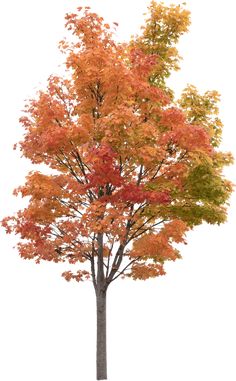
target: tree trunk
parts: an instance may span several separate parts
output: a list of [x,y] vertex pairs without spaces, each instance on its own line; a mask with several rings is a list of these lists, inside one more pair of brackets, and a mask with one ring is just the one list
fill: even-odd
[[97,363],[97,380],[106,380],[107,378],[107,362],[106,339],[106,291],[98,291],[96,296],[97,308],[97,355],[96,359]]

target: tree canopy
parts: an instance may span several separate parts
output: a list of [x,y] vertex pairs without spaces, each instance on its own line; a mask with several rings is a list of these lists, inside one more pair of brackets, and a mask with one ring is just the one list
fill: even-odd
[[8,233],[13,232],[19,235],[18,251],[22,258],[35,260],[38,264],[41,260],[74,263],[76,270],[62,273],[66,280],[74,279],[78,281],[91,278],[96,290],[99,276],[105,288],[119,276],[143,280],[165,274],[164,262],[182,257],[176,247],[175,243],[186,243],[185,236],[187,231],[202,223],[219,224],[227,220],[227,202],[232,191],[232,185],[223,175],[223,168],[232,162],[232,155],[219,150],[223,125],[218,116],[219,93],[210,90],[200,95],[194,85],[188,85],[179,100],[175,100],[173,91],[168,88],[166,81],[172,70],[178,70],[180,58],[176,46],[181,35],[187,31],[190,24],[190,13],[182,6],[167,6],[151,1],[146,22],[139,35],[132,37],[128,43],[119,43],[114,40],[113,33],[117,25],[109,25],[88,7],[79,7],[76,12],[66,15],[66,27],[72,34],[71,39],[60,41],[60,48],[66,58],[65,77],[50,76],[46,89],[39,91],[36,97],[28,101],[20,121],[25,130],[23,139],[18,145],[23,156],[31,160],[32,164],[43,164],[50,168],[51,175],[36,170],[29,173],[24,184],[14,191],[29,199],[28,206],[13,216],[4,218],[2,222]]

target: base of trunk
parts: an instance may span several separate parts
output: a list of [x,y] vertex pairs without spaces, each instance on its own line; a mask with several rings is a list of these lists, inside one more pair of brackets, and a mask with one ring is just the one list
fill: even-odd
[[96,299],[97,305],[97,380],[107,380],[107,361],[106,338],[106,292],[101,292],[97,294],[97,301]]

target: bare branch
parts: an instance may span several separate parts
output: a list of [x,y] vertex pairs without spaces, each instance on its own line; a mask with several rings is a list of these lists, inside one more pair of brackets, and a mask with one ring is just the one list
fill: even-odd
[[[57,197],[54,198],[59,201],[62,204],[68,207],[73,209],[74,210],[82,216],[83,216],[83,213],[82,213],[72,204],[68,202],[67,202],[64,200]],[[85,204],[86,204],[87,207],[87,204],[86,203],[80,202],[82,205]]]
[[56,161],[60,164],[66,167],[75,178],[78,182],[78,183],[83,184],[84,184],[82,180],[79,178],[77,174],[74,170],[65,154],[60,150],[61,153],[65,159],[65,161],[61,159],[59,155],[56,155]]
[[143,209],[143,211],[148,204],[149,203],[145,202],[139,206],[134,212],[132,216],[133,218],[135,214],[139,211]]
[[136,234],[138,231],[142,229],[142,227],[143,227],[154,217],[150,217],[147,221],[138,228],[134,234],[132,234],[132,235],[127,242],[128,243],[133,239],[137,238],[138,237],[154,227],[161,224],[162,223],[166,221],[165,219],[162,220],[152,225],[147,227],[147,228],[142,230],[140,233]]
[[103,258],[103,233],[98,233],[97,236],[98,247],[97,264],[97,284],[102,285],[104,281],[104,275]]
[[151,178],[150,180],[154,180],[159,172],[161,168],[165,161],[165,159],[162,159],[162,160],[158,166],[155,173]]
[[142,166],[141,164],[140,169],[137,181],[137,185],[139,186],[141,182],[143,173],[143,164]]
[[114,276],[118,270],[121,264],[123,258],[123,254],[125,246],[125,245],[120,244],[119,248],[118,249],[114,259],[112,265],[110,272],[107,278],[106,279],[106,288],[107,288]]
[[119,167],[120,175],[122,172],[123,168],[122,159],[120,155],[119,158]]
[[92,279],[95,291],[96,293],[97,291],[97,287],[96,276],[95,269],[94,256],[92,255],[90,260],[91,262],[91,269]]
[[131,261],[124,267],[122,271],[118,271],[118,275],[117,275],[114,277],[113,278],[111,281],[111,282],[118,278],[119,277],[123,274],[124,274],[124,273],[134,262],[138,261],[141,257],[138,257],[136,258]]
[[113,237],[112,243],[110,248],[109,250],[107,264],[106,278],[108,277],[110,266],[110,262],[112,251],[114,246],[115,238]]

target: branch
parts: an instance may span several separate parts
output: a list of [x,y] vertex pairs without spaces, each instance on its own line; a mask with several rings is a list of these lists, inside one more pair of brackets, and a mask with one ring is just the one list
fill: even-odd
[[138,176],[137,185],[138,187],[140,184],[142,179],[143,169],[143,165],[140,166],[140,171]]
[[[187,150],[183,152],[180,156],[174,164],[173,162],[173,166],[181,162],[187,154],[188,152]],[[158,178],[162,177],[166,175],[167,172],[168,174],[168,166],[167,168]]]
[[137,232],[150,221],[153,217],[150,217],[147,221],[138,228],[134,234],[132,234],[132,235],[127,242],[128,243],[133,239],[138,237],[147,231],[152,229],[153,227],[158,225],[166,221],[165,219],[162,220],[150,226],[145,229],[144,229],[139,233],[136,235]]
[[[77,149],[72,141],[70,141],[70,142],[74,149],[74,151],[72,151],[72,154],[76,160],[79,167],[84,177],[87,184],[89,183],[85,169],[85,168],[88,169],[89,172],[91,172],[90,168],[83,162],[81,157]],[[96,199],[96,197],[93,192],[89,189],[88,191],[89,195],[89,198],[91,202],[95,199]]]
[[125,246],[122,244],[120,244],[120,245],[115,256],[114,261],[113,261],[111,270],[107,278],[106,279],[106,290],[107,288],[111,282],[114,276],[118,270],[121,264],[123,258],[123,254]]
[[112,250],[114,246],[115,238],[113,237],[112,243],[110,248],[109,250],[107,262],[107,265],[106,278],[108,277],[110,265],[110,260],[112,252]]
[[119,158],[119,167],[120,175],[121,175],[123,168],[122,159],[120,155]]
[[97,265],[97,285],[102,288],[104,280],[104,275],[103,258],[103,233],[98,233],[97,237],[98,245]]
[[139,260],[141,257],[138,257],[129,262],[129,264],[128,264],[124,267],[122,271],[117,271],[120,273],[114,277],[113,278],[111,281],[111,282],[113,281],[123,274],[124,274],[124,273],[128,268],[130,266],[135,262]]
[[143,211],[148,204],[146,201],[138,207],[134,212],[132,216],[133,218],[134,216],[139,210],[143,209]]
[[[59,98],[61,99],[65,106],[68,117],[70,120],[71,122],[71,114],[69,108],[68,110],[68,105],[66,101],[61,95],[56,86],[55,89],[55,90]],[[63,94],[63,89],[61,85],[60,89],[62,92]]]
[[140,230],[150,221],[155,217],[152,216],[148,218],[142,225],[138,227],[136,231],[132,234],[128,241],[128,243],[134,238],[135,238],[136,233]]
[[81,157],[78,151],[77,146],[76,148],[74,144],[71,140],[70,142],[73,147],[74,151],[72,151],[72,153],[76,160],[85,178],[87,183],[88,183],[87,176],[86,177],[85,167],[87,168],[89,172],[91,172],[90,168],[83,162]]
[[[64,205],[68,207],[73,209],[74,210],[82,216],[83,216],[83,213],[82,213],[74,206],[72,204],[65,201],[64,200],[57,197],[54,198]],[[85,204],[87,207],[87,204],[82,202],[83,201],[77,201],[79,202],[83,205]]]
[[162,159],[162,160],[158,166],[155,173],[151,178],[150,180],[154,180],[159,172],[161,168],[165,161],[165,159]]
[[63,151],[60,150],[61,153],[64,157],[66,161],[66,162],[61,159],[60,156],[56,155],[56,159],[58,163],[64,166],[68,169],[69,169],[70,173],[75,177],[78,182],[78,183],[83,184],[85,183],[80,179],[79,178],[76,172],[75,172],[68,159],[63,152]]
[[[124,250],[128,242],[128,240],[127,242],[129,232],[132,225],[131,220],[132,222],[132,218],[130,218],[127,222],[126,229],[126,233],[122,244],[120,244],[114,259],[112,265],[110,273],[106,278],[106,288],[107,288],[117,271],[118,271],[123,259]],[[131,216],[132,214],[133,208],[133,204],[131,207],[130,214]]]
[[97,291],[97,287],[96,276],[95,269],[94,256],[92,255],[90,260],[91,262],[91,269],[92,279],[95,291],[96,293]]

